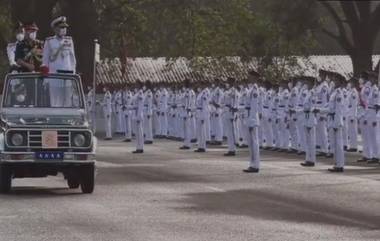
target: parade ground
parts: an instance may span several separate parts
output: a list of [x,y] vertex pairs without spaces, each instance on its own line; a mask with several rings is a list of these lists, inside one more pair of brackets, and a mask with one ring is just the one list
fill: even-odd
[[97,165],[98,169],[95,192],[91,195],[82,194],[79,190],[69,190],[61,177],[51,177],[47,179],[14,179],[14,188],[10,194],[0,196],[0,240],[50,240],[130,240],[139,241],[150,240],[154,241],[269,240],[293,241],[332,240],[379,240],[380,234],[380,165],[355,164],[358,154],[347,154],[348,163],[344,174],[330,174],[326,169],[332,165],[332,159],[320,159],[316,167],[307,169],[300,166],[303,156],[262,151],[262,166],[260,174],[244,174],[241,170],[247,166],[248,149],[240,149],[236,157],[224,157],[225,148],[210,148],[205,154],[177,150],[181,143],[167,140],[160,140],[145,148],[145,153],[137,155],[131,153],[135,148],[133,143],[124,143],[115,138],[111,142],[100,141],[98,146]]

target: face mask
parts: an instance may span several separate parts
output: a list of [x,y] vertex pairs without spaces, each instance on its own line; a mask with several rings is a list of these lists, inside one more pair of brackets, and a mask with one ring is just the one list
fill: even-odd
[[347,89],[351,89],[352,88],[352,84],[350,83],[347,84]]
[[146,89],[145,85],[143,88],[144,92]]
[[24,38],[24,34],[22,33],[18,33],[16,36],[17,41],[22,41]]
[[293,86],[292,83],[288,83],[288,88],[291,89],[292,89]]
[[359,84],[362,85],[363,85],[365,81],[364,80],[363,78],[359,78]]
[[60,28],[59,31],[59,36],[63,37],[64,36],[67,34],[67,28]]
[[226,84],[226,89],[229,89],[230,87],[230,85],[228,84]]
[[103,88],[103,92],[106,92],[108,90],[104,89]]
[[19,94],[16,98],[17,102],[24,102],[25,100],[25,95],[20,94],[20,96]]
[[279,92],[282,92],[284,88],[283,87],[279,87]]
[[35,40],[37,36],[37,32],[33,32],[29,34],[29,38],[32,40]]
[[332,83],[331,81],[330,86],[333,90],[335,87],[335,83],[333,82]]

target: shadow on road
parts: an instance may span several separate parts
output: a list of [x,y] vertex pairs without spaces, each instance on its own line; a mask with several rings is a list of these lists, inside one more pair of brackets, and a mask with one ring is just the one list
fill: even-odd
[[59,188],[34,187],[25,187],[20,186],[12,188],[11,192],[7,194],[1,194],[0,197],[19,197],[36,198],[45,198],[43,197],[50,198],[66,196],[74,196],[83,194],[78,190],[80,189]]
[[179,209],[186,212],[191,212],[195,211],[204,213],[233,215],[242,216],[246,216],[257,219],[280,221],[288,221],[298,223],[314,223],[363,228],[371,230],[376,229],[380,229],[380,216],[364,214],[350,209],[343,209],[316,202],[304,201],[294,198],[286,197],[282,195],[278,195],[256,190],[247,190],[243,189],[224,192],[193,193],[186,195],[185,202],[187,207]]

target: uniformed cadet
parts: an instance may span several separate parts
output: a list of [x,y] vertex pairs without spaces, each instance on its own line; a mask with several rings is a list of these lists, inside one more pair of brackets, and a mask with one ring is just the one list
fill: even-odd
[[15,58],[17,65],[20,66],[19,71],[24,72],[31,72],[39,70],[41,66],[42,62],[42,49],[43,43],[37,39],[38,26],[34,23],[27,23],[23,25],[25,33],[24,40],[21,41],[16,45]]
[[24,35],[25,35],[23,26],[19,23],[16,28],[15,31],[16,42],[12,43],[9,43],[7,46],[7,53],[10,69],[9,73],[10,72],[18,72],[20,67],[16,62],[15,56],[16,48],[17,44],[24,40]]
[[318,110],[315,107],[316,99],[315,101],[316,95],[313,89],[314,83],[314,79],[310,77],[305,80],[306,87],[303,92],[304,98],[303,96],[304,101],[303,105],[304,115],[305,140],[306,141],[305,146],[305,151],[306,155],[305,162],[301,163],[301,165],[307,167],[311,167],[315,166],[316,160],[316,127],[317,123],[316,114]]
[[379,163],[379,139],[378,132],[379,128],[378,124],[378,120],[379,100],[379,90],[377,86],[377,73],[371,72],[368,73],[369,80],[371,83],[370,92],[368,96],[368,100],[366,105],[365,114],[366,126],[367,130],[368,148],[369,159],[366,163]]
[[87,109],[88,111],[87,115],[91,125],[95,124],[94,119],[94,113],[96,109],[95,110],[96,105],[96,101],[94,104],[94,99],[95,91],[89,86],[88,85],[88,90],[86,98]]
[[206,120],[209,116],[208,107],[209,109],[209,99],[208,90],[202,86],[198,87],[198,91],[196,99],[196,129],[197,133],[198,149],[195,150],[195,152],[206,152],[207,133],[206,124]]
[[343,98],[344,98],[342,89],[345,83],[344,77],[338,75],[335,78],[335,87],[337,87],[333,90],[329,99],[329,108],[328,106],[329,112],[328,117],[331,121],[331,127],[333,130],[333,134],[330,140],[330,147],[332,144],[333,150],[333,155],[335,160],[335,164],[332,168],[328,169],[331,172],[343,172],[345,163],[344,151],[343,142],[343,132],[342,134],[343,127],[344,105]]
[[[327,114],[320,110],[317,114],[316,138],[317,148],[319,152],[316,156],[321,156],[325,155],[328,151],[328,145],[327,122]],[[327,79],[326,81],[327,76],[327,72],[323,70],[319,70],[319,77],[317,78],[318,82],[315,92],[317,100],[316,101],[316,108],[320,109],[324,109],[327,107],[329,100],[329,85]]]
[[358,114],[359,96],[357,88],[358,88],[358,79],[352,77],[347,85],[348,95],[347,123],[348,121],[348,147],[347,152],[357,152],[358,148]]
[[290,90],[288,106],[288,121],[290,137],[290,149],[287,153],[296,153],[298,149],[299,145],[298,128],[297,123],[297,119],[296,110],[298,103],[298,90],[299,92],[298,86],[294,83],[296,83],[296,79],[291,79],[288,84],[288,86]]
[[227,136],[228,152],[223,155],[228,156],[236,156],[236,145],[237,141],[236,136],[236,124],[238,107],[239,99],[239,93],[235,87],[236,81],[234,78],[230,77],[227,80],[226,92],[225,93],[223,99],[225,127],[225,131]]
[[50,73],[55,73],[59,71],[75,73],[76,69],[76,59],[74,49],[74,44],[72,38],[66,35],[67,33],[67,29],[69,26],[66,21],[66,17],[60,17],[55,19],[51,22],[51,26],[55,32],[55,36],[49,37],[45,41],[43,52],[43,66],[48,67]]
[[362,158],[357,161],[360,162],[366,162],[371,160],[372,158],[372,152],[370,146],[370,140],[368,131],[369,131],[368,125],[369,125],[368,121],[368,117],[367,110],[369,98],[371,94],[372,88],[372,84],[370,80],[367,72],[362,72],[359,81],[361,87],[359,96],[358,117],[359,126],[361,133],[363,149]]
[[131,125],[132,119],[132,114],[131,110],[132,100],[132,94],[128,86],[125,86],[125,88],[123,92],[123,105],[122,110],[124,119],[124,123],[123,127],[124,131],[124,142],[131,142],[132,136],[132,123]]
[[263,149],[267,150],[271,150],[273,148],[274,140],[272,124],[273,120],[272,111],[272,85],[269,81],[265,81],[264,83],[263,100],[262,109],[263,107],[263,124],[262,122],[263,137],[265,140],[265,146]]
[[143,89],[145,91],[144,96],[144,132],[145,140],[144,144],[153,144],[153,129],[152,125],[153,125],[152,119],[153,113],[153,100],[152,85],[150,81],[148,79],[148,82],[147,80]]
[[104,95],[103,102],[102,102],[104,117],[105,124],[106,136],[105,140],[112,140],[112,97],[111,93],[106,86],[103,89]]
[[249,164],[249,168],[242,170],[247,173],[258,173],[260,168],[260,156],[258,132],[258,126],[260,126],[259,112],[260,98],[259,92],[259,88],[257,84],[257,81],[260,76],[256,71],[250,71],[249,76],[249,81],[252,86],[251,87],[248,92],[246,106],[246,110],[248,111],[248,115],[245,124],[248,129],[247,136],[247,140],[249,148],[250,157]]
[[289,91],[287,87],[287,82],[284,80],[280,82],[279,92],[278,95],[279,99],[279,103],[277,107],[278,120],[279,142],[278,148],[280,148],[279,152],[287,152],[289,149],[290,136],[289,129],[289,120],[288,116],[289,110],[289,106],[288,106],[290,95]]
[[[299,145],[298,154],[301,155],[307,154],[305,153],[307,147],[306,147],[305,118],[304,107],[305,99],[308,95],[308,88],[306,84],[302,84],[302,82],[300,82],[301,87],[297,98],[298,102],[296,111],[297,115],[298,134],[299,140]],[[303,77],[301,77],[301,80],[304,80]]]
[[184,123],[184,141],[183,146],[179,149],[186,150],[187,150],[191,148],[191,141],[193,137],[192,130],[192,122],[193,114],[195,110],[195,93],[190,86],[191,84],[189,79],[185,79],[184,81],[184,85],[185,89],[183,97],[183,104],[185,112],[183,113]]
[[213,120],[212,125],[214,129],[214,142],[211,144],[218,145],[222,145],[223,139],[223,131],[222,110],[222,105],[223,91],[221,87],[221,80],[219,79],[215,79],[216,85],[214,91],[212,92],[211,101],[210,103],[213,108]]
[[142,88],[142,84],[139,82],[137,82],[137,90],[133,98],[133,120],[135,123],[136,148],[136,150],[132,153],[136,154],[143,153],[144,151],[144,132],[143,128],[144,122],[143,124],[144,118],[144,92]]
[[166,88],[164,87],[160,89],[159,95],[158,105],[159,117],[159,122],[160,126],[159,131],[160,129],[159,138],[166,138],[168,134],[168,100],[169,94]]
[[122,92],[123,91],[119,90],[115,93],[114,97],[115,109],[116,130],[117,135],[118,134],[122,134],[123,132],[123,127],[124,117],[122,109],[123,105],[123,101]]

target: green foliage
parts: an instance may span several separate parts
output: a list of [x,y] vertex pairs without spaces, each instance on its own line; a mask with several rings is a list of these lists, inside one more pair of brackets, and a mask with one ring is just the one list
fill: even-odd
[[13,26],[11,22],[10,9],[10,8],[7,1],[1,1],[0,4],[0,47],[1,45],[0,52],[0,76],[4,76],[7,71],[8,71],[9,65],[7,59],[6,51],[6,47],[11,35],[11,30]]

